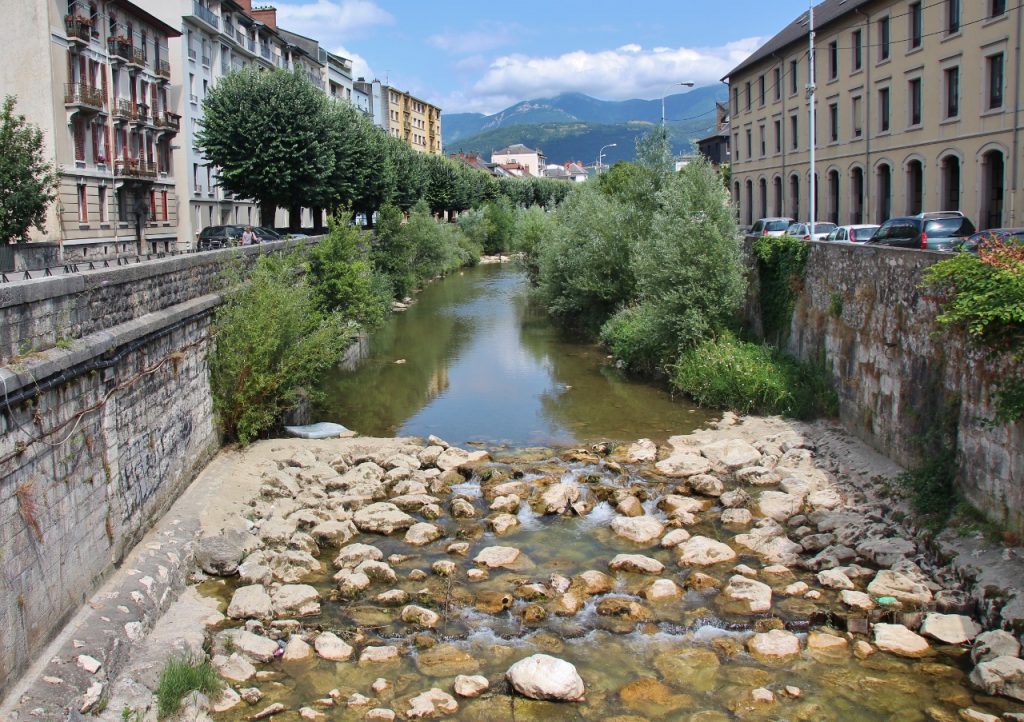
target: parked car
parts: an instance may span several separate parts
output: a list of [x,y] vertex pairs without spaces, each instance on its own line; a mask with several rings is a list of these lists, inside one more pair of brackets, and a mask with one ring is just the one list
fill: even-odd
[[197,242],[197,250],[203,251],[227,247],[237,245],[245,227],[240,225],[223,225],[221,226],[209,226],[203,229],[200,233]]
[[745,234],[746,239],[751,240],[761,237],[768,236],[780,236],[785,235],[787,228],[794,222],[793,219],[781,217],[771,217],[758,219]]
[[286,236],[283,235],[272,229],[264,227],[253,227],[253,230],[260,241],[273,241],[284,240]]
[[860,224],[856,225],[846,225],[838,227],[828,234],[826,240],[833,242],[850,243],[862,243],[867,241],[879,227],[879,225],[865,224]]
[[[798,222],[790,225],[785,234],[791,236],[805,240],[811,240],[810,222]],[[829,234],[836,229],[836,225],[829,222],[821,222],[819,221],[814,223],[814,240],[826,240]]]
[[1024,247],[1024,228],[996,228],[976,232],[969,237],[959,246],[958,250],[962,250],[974,253],[978,253],[979,249],[992,239],[996,239],[1008,243],[1015,243]]
[[944,212],[930,212],[909,216],[891,218],[883,223],[867,243],[897,247],[945,251],[951,251],[965,242],[975,231],[974,224],[959,211],[946,211]]

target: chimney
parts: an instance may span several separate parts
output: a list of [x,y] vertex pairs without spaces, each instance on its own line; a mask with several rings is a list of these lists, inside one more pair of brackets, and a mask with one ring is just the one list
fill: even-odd
[[273,30],[277,30],[276,19],[276,8],[272,6],[256,7],[249,13],[251,17],[263,23]]
[[251,0],[236,0],[237,4],[241,6],[244,12],[251,14],[252,9],[251,4]]

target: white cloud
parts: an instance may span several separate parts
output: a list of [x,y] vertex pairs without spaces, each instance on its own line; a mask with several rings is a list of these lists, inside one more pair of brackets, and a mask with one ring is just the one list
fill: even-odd
[[315,0],[297,4],[279,4],[278,9],[278,24],[287,30],[323,40],[353,33],[375,26],[392,24],[395,20],[391,14],[370,0]]
[[507,55],[495,59],[485,73],[474,85],[475,96],[451,97],[453,101],[463,100],[457,106],[458,110],[498,110],[510,99],[519,100],[556,95],[565,92],[582,92],[604,99],[659,98],[671,82],[692,81],[699,85],[713,84],[763,43],[763,38],[749,38],[710,48],[663,48],[645,49],[636,44],[627,44],[613,50],[595,52],[575,51],[548,57],[533,57],[519,54]]

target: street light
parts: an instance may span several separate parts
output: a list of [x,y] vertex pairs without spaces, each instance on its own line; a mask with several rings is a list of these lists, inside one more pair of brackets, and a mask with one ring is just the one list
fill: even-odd
[[665,128],[666,123],[665,98],[667,93],[670,88],[677,86],[693,87],[695,83],[691,81],[686,81],[682,82],[675,82],[668,85],[663,92],[662,97],[661,119],[663,128]]
[[617,143],[611,143],[601,147],[597,160],[597,175],[601,174],[600,173],[605,148],[617,147]]

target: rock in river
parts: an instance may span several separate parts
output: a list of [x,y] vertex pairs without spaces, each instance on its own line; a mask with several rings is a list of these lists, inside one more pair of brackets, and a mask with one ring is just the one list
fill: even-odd
[[641,516],[631,517],[619,516],[612,520],[611,527],[614,533],[619,536],[641,545],[649,545],[658,540],[664,531],[664,525],[652,516]]
[[931,613],[926,616],[921,628],[922,634],[948,644],[960,644],[971,641],[977,636],[981,629],[971,618],[963,615]]
[[874,641],[878,648],[901,656],[914,658],[924,656],[929,653],[929,644],[924,638],[910,630],[902,624],[894,624],[876,623],[873,628],[874,636]]
[[1015,657],[1005,656],[1000,656],[981,663],[973,670],[970,676],[970,682],[990,695],[1003,695],[1024,702],[1024,660]]
[[679,564],[683,566],[708,566],[720,563],[732,561],[737,558],[737,554],[732,548],[725,544],[703,536],[694,536],[676,548],[679,550]]
[[721,591],[722,598],[731,602],[733,607],[742,613],[755,613],[768,611],[771,607],[772,592],[771,587],[763,583],[737,574],[730,578],[729,583]]
[[651,574],[659,574],[664,570],[664,566],[660,561],[643,555],[635,554],[620,554],[615,556],[609,564],[609,568],[616,571],[624,571]]
[[569,662],[544,654],[536,654],[514,663],[506,672],[506,678],[517,692],[530,699],[560,701],[582,701],[584,697],[584,683],[574,666]]
[[497,546],[492,546],[481,550],[473,560],[477,564],[491,569],[502,568],[513,568],[517,566],[523,556],[519,549],[511,547]]
[[235,590],[227,611],[227,616],[238,619],[247,618],[268,619],[273,617],[273,604],[270,596],[262,584],[255,584],[241,587]]
[[442,530],[435,525],[425,522],[421,522],[413,525],[409,528],[404,538],[405,543],[414,546],[422,546],[431,543],[442,536]]
[[800,655],[800,643],[798,637],[790,632],[778,629],[774,629],[767,632],[756,634],[747,641],[747,646],[752,656],[761,661],[780,661]]
[[356,511],[354,517],[354,522],[360,531],[384,534],[390,534],[398,530],[406,529],[414,525],[416,521],[413,517],[403,512],[394,504],[387,502],[377,502],[366,506]]

